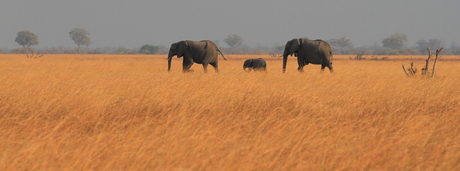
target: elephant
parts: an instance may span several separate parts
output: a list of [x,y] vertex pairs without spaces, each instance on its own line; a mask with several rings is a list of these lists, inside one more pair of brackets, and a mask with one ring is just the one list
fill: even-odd
[[203,40],[198,42],[189,40],[183,40],[172,44],[169,51],[168,58],[168,73],[171,68],[171,60],[173,56],[177,56],[179,58],[183,57],[183,73],[190,72],[194,72],[190,69],[194,62],[200,64],[202,64],[204,69],[204,73],[207,73],[207,65],[210,64],[214,67],[216,72],[218,72],[218,51],[226,61],[227,60],[222,53],[215,44],[211,41],[207,40]]
[[258,71],[265,71],[266,73],[266,63],[264,59],[260,58],[256,59],[249,59],[245,61],[243,65],[243,69],[247,72],[250,72],[251,70]]
[[293,55],[297,57],[298,65],[298,70],[301,74],[303,71],[303,67],[309,63],[314,64],[321,64],[321,71],[324,71],[324,67],[328,67],[331,73],[333,73],[332,61],[333,57],[332,50],[331,46],[326,42],[320,39],[314,40],[310,40],[306,38],[295,39],[291,40],[286,43],[285,48],[283,55],[283,73],[285,73],[286,67],[287,59],[289,55]]

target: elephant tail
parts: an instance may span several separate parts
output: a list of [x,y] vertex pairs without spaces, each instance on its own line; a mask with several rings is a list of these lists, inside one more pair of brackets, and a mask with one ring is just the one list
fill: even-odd
[[329,52],[330,56],[330,63],[332,66],[333,62],[333,55],[331,51]]
[[227,60],[224,56],[222,52],[218,49],[217,48],[218,53],[219,51],[222,56],[224,60]]

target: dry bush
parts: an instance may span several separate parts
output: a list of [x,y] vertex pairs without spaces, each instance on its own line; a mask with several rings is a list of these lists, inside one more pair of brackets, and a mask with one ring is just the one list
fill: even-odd
[[49,55],[45,58],[30,60],[7,55],[0,57],[0,170],[460,170],[460,119],[459,62],[443,62],[435,79],[410,79],[400,74],[399,61],[358,61],[346,60],[334,62],[335,74],[321,73],[319,65],[307,65],[303,74],[296,72],[296,58],[290,58],[286,74],[282,74],[282,60],[267,60],[268,73],[245,73],[242,68],[244,59],[257,58],[253,56],[229,56],[227,61],[219,60],[220,72],[215,74],[211,66],[209,73],[204,74],[201,65],[193,64],[194,73],[183,74],[181,70],[181,59],[174,58],[171,73],[167,72],[167,56],[140,55]]

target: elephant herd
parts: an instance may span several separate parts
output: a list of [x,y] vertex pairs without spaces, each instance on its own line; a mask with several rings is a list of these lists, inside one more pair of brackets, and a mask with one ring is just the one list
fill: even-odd
[[[321,64],[321,70],[322,72],[326,66],[333,73],[332,63],[333,55],[331,46],[326,42],[319,39],[315,40],[311,40],[304,38],[297,39],[292,39],[286,43],[283,55],[283,73],[285,72],[288,55],[297,57],[298,65],[298,71],[303,73],[303,67],[311,63],[317,65]],[[168,54],[168,72],[171,68],[171,60],[173,56],[177,56],[179,58],[183,57],[183,72],[192,72],[191,67],[193,63],[202,64],[205,73],[207,73],[207,65],[209,64],[214,67],[215,71],[218,72],[218,53],[220,53],[225,61],[226,59],[223,54],[213,42],[208,40],[197,41],[184,40],[172,44]],[[248,72],[252,70],[257,71],[266,71],[266,62],[261,58],[257,59],[249,59],[244,62],[243,69]]]

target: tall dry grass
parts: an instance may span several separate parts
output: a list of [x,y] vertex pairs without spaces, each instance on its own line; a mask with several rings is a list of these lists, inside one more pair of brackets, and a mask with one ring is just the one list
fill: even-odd
[[[334,60],[335,74],[321,73],[319,65],[307,65],[303,74],[297,73],[295,57],[289,60],[286,75],[281,72],[282,60],[260,55],[267,60],[268,73],[245,73],[242,68],[243,60],[259,56],[228,56],[229,60],[225,61],[220,58],[220,73],[216,74],[211,67],[208,74],[203,74],[203,68],[196,64],[192,67],[196,72],[187,74],[181,73],[181,59],[174,59],[171,73],[167,72],[166,56],[118,55],[47,55],[38,59],[28,59],[19,55],[0,55],[0,170],[460,170],[460,61],[442,61],[438,63],[437,77],[430,79],[406,77],[400,66],[411,61],[370,61]],[[424,61],[416,61],[414,65],[423,67]],[[338,58],[348,59],[347,55]]]

